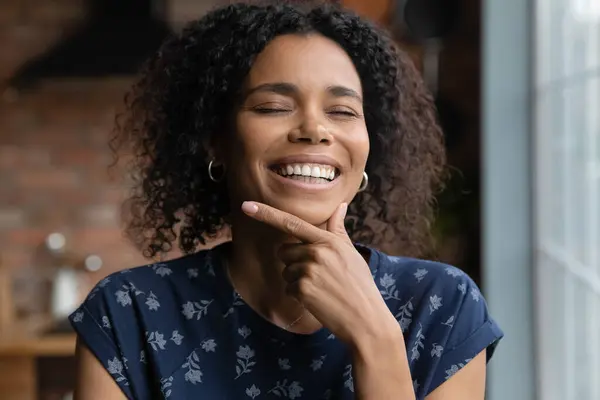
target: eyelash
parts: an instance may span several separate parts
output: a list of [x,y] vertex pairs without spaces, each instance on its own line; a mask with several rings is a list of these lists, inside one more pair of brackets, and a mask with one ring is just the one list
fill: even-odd
[[336,110],[338,111],[332,111],[331,114],[340,115],[340,116],[349,117],[355,117],[359,116],[355,113],[350,111],[342,111]]
[[[279,114],[288,112],[291,111],[287,109],[267,108],[256,108],[255,111],[256,112],[260,114]],[[328,112],[328,114],[332,114],[345,117],[353,117],[355,118],[359,116],[354,112],[348,111],[343,111],[337,110],[335,111]]]
[[276,114],[283,113],[291,111],[287,109],[265,108],[255,108],[255,110],[254,111],[260,114],[269,114],[278,113]]

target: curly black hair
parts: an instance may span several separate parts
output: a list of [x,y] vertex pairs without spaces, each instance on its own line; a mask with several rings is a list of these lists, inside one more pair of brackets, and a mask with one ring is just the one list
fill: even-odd
[[112,146],[116,156],[124,147],[129,147],[136,189],[127,202],[130,211],[126,226],[128,235],[148,258],[170,251],[176,241],[184,254],[193,252],[208,239],[215,238],[226,225],[230,210],[226,182],[212,182],[207,173],[208,146],[216,136],[225,134],[229,128],[242,85],[256,57],[271,40],[280,35],[317,33],[332,39],[345,50],[353,62],[362,81],[365,117],[370,139],[370,152],[366,169],[370,178],[367,190],[358,194],[348,209],[347,228],[353,240],[411,256],[421,256],[432,248],[430,225],[433,218],[436,189],[441,187],[445,161],[445,151],[432,100],[412,62],[383,31],[337,4],[264,1],[235,3],[218,8],[186,26],[180,33],[170,36],[144,66],[140,77],[125,98],[126,111],[117,117]]

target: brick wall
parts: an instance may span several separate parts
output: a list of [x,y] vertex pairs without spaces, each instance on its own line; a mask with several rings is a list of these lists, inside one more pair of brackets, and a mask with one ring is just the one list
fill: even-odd
[[119,230],[118,205],[124,193],[123,187],[110,179],[107,166],[111,160],[107,145],[115,107],[120,101],[129,82],[122,80],[98,81],[54,81],[43,85],[31,93],[27,93],[10,103],[4,102],[0,110],[0,243],[3,263],[10,267],[22,268],[33,265],[35,250],[50,232],[58,231],[66,234],[68,248],[82,255],[99,254],[109,269],[118,269],[139,261],[130,247],[124,243]]
[[[26,282],[25,287],[20,286],[17,301],[28,300],[37,290],[35,277],[43,276],[45,271],[39,251],[47,235],[53,232],[61,232],[66,236],[68,249],[83,257],[89,254],[98,254],[104,261],[103,268],[91,277],[91,284],[110,272],[147,262],[124,238],[120,228],[119,207],[127,189],[119,178],[120,172],[115,170],[112,180],[107,169],[111,157],[107,144],[112,127],[115,109],[121,104],[124,92],[131,83],[130,79],[75,80],[71,79],[46,81],[33,90],[21,94],[6,90],[3,84],[23,62],[47,49],[80,24],[85,16],[84,0],[6,0],[0,3],[0,144],[0,266],[10,268]],[[201,14],[210,1],[196,1],[197,8],[193,9],[187,0],[172,1],[170,10],[175,26],[182,17],[182,9],[192,17]]]

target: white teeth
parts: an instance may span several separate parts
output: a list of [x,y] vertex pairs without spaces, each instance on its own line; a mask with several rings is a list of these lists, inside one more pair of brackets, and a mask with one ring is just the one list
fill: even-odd
[[304,176],[311,176],[311,167],[307,165],[303,165],[302,167],[301,174]]
[[280,175],[285,176],[300,176],[317,178],[321,178],[329,180],[333,180],[336,176],[334,167],[326,165],[302,164],[289,164],[279,166],[276,170]]

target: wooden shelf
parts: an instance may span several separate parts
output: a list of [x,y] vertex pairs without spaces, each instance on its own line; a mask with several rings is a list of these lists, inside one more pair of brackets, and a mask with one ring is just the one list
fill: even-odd
[[75,355],[76,334],[72,333],[56,334],[37,334],[12,331],[11,335],[5,332],[0,335],[0,399],[23,400],[35,400],[39,398],[38,389],[40,382],[37,363],[40,358],[51,357],[70,357]]
[[33,357],[56,356],[73,356],[75,353],[76,334],[72,333],[66,334],[51,334],[40,336],[29,335],[23,336],[12,335],[8,336],[0,336],[0,357]]

